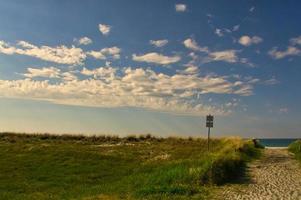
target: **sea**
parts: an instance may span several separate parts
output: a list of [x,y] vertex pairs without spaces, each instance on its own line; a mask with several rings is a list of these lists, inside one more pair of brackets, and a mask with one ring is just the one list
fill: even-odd
[[288,147],[289,145],[290,144],[295,141],[299,139],[293,138],[262,138],[264,139],[259,139],[260,143],[267,147]]

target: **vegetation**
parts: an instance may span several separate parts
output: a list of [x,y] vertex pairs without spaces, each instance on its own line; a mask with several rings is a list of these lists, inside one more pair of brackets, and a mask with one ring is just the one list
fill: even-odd
[[298,140],[289,145],[289,151],[293,152],[295,155],[297,159],[301,161],[301,140]]
[[0,138],[0,199],[122,199],[203,199],[210,195],[210,184],[222,184],[236,178],[244,169],[247,162],[260,155],[260,150],[255,147],[253,141],[245,141],[239,138],[217,139],[212,139],[210,154],[207,150],[207,140],[197,138],[156,138],[149,135],[137,137],[131,136],[123,138],[108,136],[89,137],[64,135],[60,136],[54,135],[33,135],[1,133]]
[[263,144],[262,145],[258,139],[254,139],[251,141],[253,141],[255,148],[265,149],[265,146]]

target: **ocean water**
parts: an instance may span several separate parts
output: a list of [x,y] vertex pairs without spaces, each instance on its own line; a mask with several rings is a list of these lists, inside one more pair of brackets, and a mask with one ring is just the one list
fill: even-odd
[[259,139],[260,143],[267,147],[288,147],[288,145],[297,140],[299,139],[285,138],[278,139],[272,138],[265,138],[263,139]]

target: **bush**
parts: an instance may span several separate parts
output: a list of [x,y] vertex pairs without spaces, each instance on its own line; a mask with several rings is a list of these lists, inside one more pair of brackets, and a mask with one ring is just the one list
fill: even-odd
[[298,140],[289,145],[289,151],[295,154],[296,158],[301,161],[301,140]]
[[266,147],[260,143],[258,139],[253,139],[252,141],[254,144],[255,148],[265,149],[264,148]]
[[250,141],[245,141],[242,146],[237,149],[239,150],[231,151],[226,153],[224,152],[217,156],[213,160],[211,164],[202,178],[202,183],[210,183],[219,185],[236,180],[240,177],[245,173],[246,164],[253,159],[258,159],[261,155],[261,147],[255,147],[255,144]]
[[211,179],[214,184],[219,184],[217,185],[223,184],[230,181],[238,178],[243,172],[246,165],[246,161],[239,157],[232,157],[232,156],[228,158],[226,157],[224,157],[215,161],[212,166],[212,172]]

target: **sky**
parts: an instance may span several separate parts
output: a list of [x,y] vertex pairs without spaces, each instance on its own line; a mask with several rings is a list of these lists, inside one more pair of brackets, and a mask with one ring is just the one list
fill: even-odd
[[30,0],[0,0],[0,131],[36,133],[111,134],[120,136],[149,133],[158,136],[206,136],[205,117],[209,113],[215,116],[212,136],[271,137],[300,137],[301,65],[301,2],[296,0],[286,1],[261,1],[249,0],[219,1],[205,0],[201,1],[121,0],[52,0],[48,1]]

